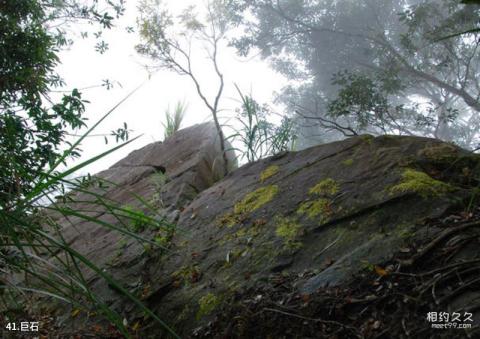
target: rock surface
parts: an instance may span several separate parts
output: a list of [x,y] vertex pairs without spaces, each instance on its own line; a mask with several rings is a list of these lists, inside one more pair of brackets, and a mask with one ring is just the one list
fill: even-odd
[[[138,282],[150,259],[148,253],[150,244],[146,244],[99,223],[108,223],[120,229],[130,231],[135,230],[141,237],[153,240],[155,236],[154,230],[143,229],[142,225],[132,225],[128,213],[144,214],[161,222],[165,220],[167,225],[175,224],[182,210],[202,191],[211,186],[223,177],[224,166],[215,126],[210,122],[179,131],[172,137],[163,142],[156,142],[133,152],[106,170],[97,174],[89,184],[88,193],[81,190],[75,190],[69,194],[69,200],[63,205],[71,211],[76,211],[95,219],[90,221],[82,217],[62,217],[58,212],[49,213],[49,217],[55,219],[57,224],[62,225],[62,236],[70,246],[117,279],[125,283],[129,289],[139,287]],[[91,270],[84,270],[84,278],[91,282],[93,290],[99,293],[109,303],[116,303],[119,295]],[[100,200],[113,204],[126,212],[112,213],[100,204]],[[237,166],[232,153],[228,153],[229,171]],[[125,218],[117,219],[119,214],[126,214]],[[68,313],[61,316],[68,317]],[[89,193],[94,192],[99,196]]]
[[[145,199],[153,199],[157,193],[153,179],[158,172],[165,173],[167,180],[161,187],[161,206],[157,207],[175,226],[174,234],[167,240],[168,251],[143,246],[135,240],[122,240],[123,236],[90,222],[72,223],[64,228],[64,235],[72,245],[110,273],[133,292],[141,291],[141,299],[182,336],[191,336],[195,328],[207,324],[226,301],[238,291],[246,289],[274,274],[300,274],[306,270],[314,273],[296,280],[295,289],[306,296],[326,287],[345,286],[362,270],[389,260],[401,248],[407,247],[419,239],[434,236],[439,230],[425,227],[425,222],[443,215],[448,210],[462,203],[471,196],[472,189],[480,180],[480,157],[448,144],[428,138],[390,136],[374,137],[366,135],[315,147],[303,151],[285,153],[243,166],[219,181],[222,171],[218,148],[211,125],[207,124],[183,130],[165,143],[155,143],[133,153],[97,176],[118,183],[101,194],[124,204],[136,204],[131,191]],[[93,289],[133,324],[144,316],[104,282],[91,276]],[[99,209],[91,213],[94,218],[112,218]],[[147,334],[155,330],[146,323],[141,323]]]

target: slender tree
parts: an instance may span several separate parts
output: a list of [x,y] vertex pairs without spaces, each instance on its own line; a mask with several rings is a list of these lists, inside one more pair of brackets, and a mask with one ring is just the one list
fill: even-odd
[[[224,137],[218,117],[220,101],[224,90],[224,77],[219,65],[219,49],[231,26],[224,2],[219,0],[208,1],[205,8],[206,14],[204,20],[200,20],[195,6],[190,6],[184,9],[179,17],[174,17],[163,5],[162,0],[145,0],[140,3],[138,23],[142,40],[136,48],[139,53],[152,59],[153,63],[150,68],[157,69],[167,69],[175,72],[180,75],[189,77],[193,83],[199,96],[212,115],[219,137],[226,175],[228,168],[228,160],[225,145]],[[212,66],[212,72],[217,80],[216,89],[213,96],[209,98],[207,86],[201,83],[199,71],[195,66],[193,50],[196,46],[204,50]],[[211,77],[208,82],[208,87],[212,86],[213,82]]]

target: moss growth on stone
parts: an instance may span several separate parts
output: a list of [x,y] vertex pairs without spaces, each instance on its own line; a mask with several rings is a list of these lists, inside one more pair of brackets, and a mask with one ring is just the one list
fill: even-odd
[[236,232],[232,233],[228,233],[223,236],[218,242],[223,245],[228,242],[244,243],[253,240],[263,232],[262,228],[265,222],[259,222],[256,219],[252,224],[241,227]]
[[457,158],[459,154],[458,148],[453,145],[444,143],[438,145],[426,147],[420,151],[419,150],[419,155],[424,157],[432,161],[439,162],[451,161]]
[[404,240],[406,240],[412,238],[415,234],[414,227],[409,223],[404,223],[397,225],[395,231],[398,237]]
[[353,163],[354,162],[352,158],[350,158],[345,160],[341,163],[346,166],[351,166]]
[[270,201],[274,198],[278,191],[278,185],[270,185],[268,186],[261,187],[256,190],[247,194],[244,198],[236,203],[233,211],[221,216],[217,219],[217,223],[221,226],[233,227],[234,225],[242,223],[243,220],[245,220],[247,214],[252,212],[261,207]]
[[259,225],[255,224],[252,225],[241,229],[235,233],[235,237],[238,238],[253,238],[257,236],[261,233],[260,228],[261,228]]
[[331,213],[331,204],[329,200],[321,198],[323,199],[319,199],[312,201],[307,201],[302,203],[296,212],[301,215],[305,214],[311,219],[313,219],[319,215],[322,215],[322,219],[326,219]]
[[268,186],[261,187],[256,190],[247,194],[243,199],[235,204],[234,209],[234,213],[237,214],[249,213],[261,207],[270,201],[274,198],[278,191],[278,185],[270,185]]
[[260,244],[256,246],[255,250],[252,252],[252,256],[249,262],[249,266],[252,271],[262,271],[266,267],[273,263],[276,259],[282,252],[282,248],[277,245],[274,241],[265,241]]
[[221,216],[216,220],[218,220],[218,224],[221,226],[233,227],[236,224],[241,222],[241,220],[239,216],[233,213],[228,213],[226,214]]
[[216,309],[220,302],[219,298],[212,293],[208,293],[199,299],[198,303],[199,305],[199,309],[196,315],[197,320],[198,320],[205,316],[210,314]]
[[329,178],[322,180],[309,190],[309,194],[314,195],[312,194],[321,195],[334,195],[339,192],[339,187],[338,183],[334,180],[330,178]]
[[174,285],[178,286],[188,286],[196,282],[200,279],[201,275],[201,274],[200,270],[198,266],[191,265],[189,266],[183,266],[178,270],[172,273],[172,277],[175,281]]
[[282,238],[285,246],[289,248],[294,248],[296,249],[302,246],[301,242],[295,240],[301,235],[302,231],[300,224],[296,220],[292,218],[278,217],[276,220],[277,225],[275,233],[278,237]]
[[452,186],[441,181],[433,179],[427,174],[423,172],[411,169],[406,169],[402,174],[402,181],[398,184],[390,188],[390,193],[409,192],[417,193],[424,198],[433,197],[439,197],[444,195],[450,191],[454,188]]
[[273,176],[279,172],[279,166],[275,165],[274,165],[267,167],[260,175],[260,180],[262,183],[269,178]]

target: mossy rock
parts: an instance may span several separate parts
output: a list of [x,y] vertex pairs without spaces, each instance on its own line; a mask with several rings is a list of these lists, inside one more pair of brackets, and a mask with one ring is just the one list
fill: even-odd
[[441,181],[433,179],[427,174],[423,172],[412,169],[406,169],[402,174],[402,181],[398,184],[390,188],[389,191],[392,193],[416,193],[424,198],[433,197],[441,197],[455,189],[454,187]]
[[339,192],[340,188],[339,184],[334,180],[332,178],[328,178],[321,181],[314,186],[315,187],[310,188],[309,193],[311,195],[326,195],[324,196],[334,195]]
[[314,219],[318,216],[322,216],[322,220],[326,220],[332,213],[332,209],[330,200],[322,198],[317,200],[303,202],[298,208],[297,213],[301,215],[307,215],[309,219]]
[[453,145],[445,143],[441,143],[443,144],[438,144],[425,147],[418,152],[418,155],[427,159],[434,162],[449,162],[454,160],[459,157],[461,150],[460,152],[459,148]]
[[237,214],[248,213],[253,212],[272,200],[278,192],[278,186],[276,185],[267,186],[261,187],[252,192],[248,193],[243,199],[235,204],[234,209],[234,213]]
[[199,307],[198,311],[196,315],[197,320],[201,319],[201,318],[210,314],[217,308],[220,303],[220,298],[212,293],[208,293],[200,298],[198,302]]
[[[168,243],[168,251],[161,252],[161,260],[143,256],[140,244],[138,253],[133,253],[135,245],[125,247],[118,266],[109,268],[111,275],[127,281],[133,277],[148,277],[151,291],[145,301],[155,309],[161,319],[174,324],[180,337],[192,337],[194,329],[208,326],[222,306],[233,309],[235,305],[223,305],[227,293],[247,290],[272,279],[282,280],[283,274],[298,277],[297,290],[287,293],[301,293],[331,286],[344,288],[362,268],[362,261],[375,265],[387,260],[407,243],[415,243],[425,235],[424,218],[437,218],[454,205],[453,199],[465,199],[474,195],[480,171],[478,156],[433,139],[401,136],[380,137],[362,136],[348,139],[266,159],[241,167],[208,189],[199,189],[194,200],[182,207],[175,234],[170,239],[162,235],[157,240],[162,244]],[[131,309],[131,304],[96,280],[91,290],[98,291],[104,300],[115,300],[114,308],[120,311]],[[196,181],[188,181],[191,172],[179,172],[168,185],[204,187]],[[85,232],[84,237],[102,249],[98,229],[77,227]],[[135,192],[143,193],[153,191],[151,180],[141,182]],[[93,259],[100,262],[109,256],[97,256]],[[304,316],[315,317],[307,307]],[[160,328],[152,328],[151,333],[158,336]],[[121,196],[126,193],[119,188],[115,194]],[[118,250],[118,241],[108,255]],[[139,312],[130,319],[140,318],[144,315]],[[152,255],[162,251],[152,247]],[[428,229],[429,236],[435,236],[434,230]],[[304,277],[304,271],[313,269]]]
[[302,245],[300,241],[298,241],[299,238],[303,233],[302,227],[297,220],[293,218],[283,217],[277,217],[275,221],[276,227],[275,234],[283,240],[284,246],[291,249],[299,249]]
[[261,172],[260,176],[260,180],[262,183],[279,172],[280,169],[279,166],[273,165],[268,167],[263,171]]

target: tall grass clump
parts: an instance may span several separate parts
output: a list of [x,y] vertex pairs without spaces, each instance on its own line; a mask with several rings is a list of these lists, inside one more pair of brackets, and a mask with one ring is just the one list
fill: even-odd
[[271,122],[273,114],[266,105],[261,106],[251,95],[244,95],[236,85],[241,101],[241,107],[236,110],[237,114],[235,118],[237,127],[233,125],[229,125],[235,132],[226,139],[234,142],[237,146],[233,148],[239,155],[239,160],[243,161],[252,162],[279,153],[283,151],[294,150],[296,137],[294,122],[290,117],[283,116],[279,124],[275,124]]
[[[138,203],[146,213],[127,210],[114,201],[110,200],[103,196],[107,184],[98,178],[89,176],[77,179],[68,179],[76,172],[130,143],[136,139],[125,140],[116,146],[66,170],[57,170],[73,155],[78,153],[81,142],[122,103],[134,92],[132,92],[117,104],[60,155],[51,161],[48,166],[32,179],[26,192],[17,191],[0,201],[0,311],[5,317],[5,321],[18,321],[19,314],[36,313],[38,306],[34,303],[57,305],[61,307],[94,312],[103,316],[125,337],[131,337],[131,331],[121,314],[112,309],[109,304],[93,291],[87,279],[87,274],[104,280],[131,301],[149,317],[158,323],[173,337],[178,337],[173,331],[122,284],[90,260],[85,253],[81,253],[67,243],[62,234],[63,227],[73,218],[113,230],[130,238],[155,246],[159,246],[155,241],[145,238],[123,226],[126,223],[140,222],[170,233],[173,227],[156,216],[153,208],[140,197],[135,197]],[[115,222],[109,222],[93,217],[91,212],[99,209],[114,217]],[[77,201],[75,196],[81,196],[81,201]]]
[[170,137],[176,132],[180,129],[181,125],[186,113],[188,106],[185,102],[179,101],[178,100],[172,112],[169,106],[165,112],[165,122],[162,122],[162,126],[164,127],[164,140]]

